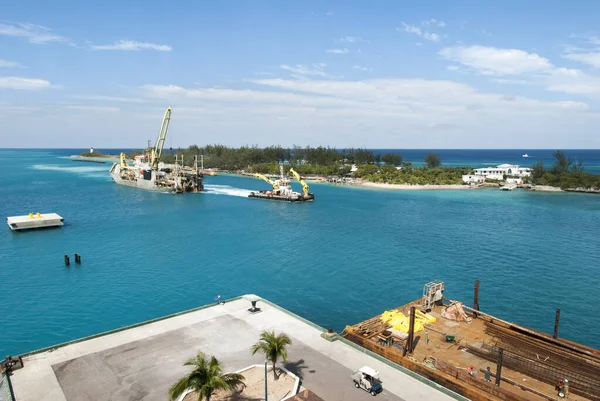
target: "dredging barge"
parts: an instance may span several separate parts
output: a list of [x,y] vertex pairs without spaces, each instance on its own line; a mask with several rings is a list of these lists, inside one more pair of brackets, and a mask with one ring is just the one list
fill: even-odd
[[506,321],[480,311],[479,304],[479,280],[475,284],[473,308],[444,296],[444,282],[436,281],[426,284],[421,299],[388,311],[360,323],[345,328],[343,335],[346,339],[472,400],[510,400],[523,401],[568,399],[600,401],[600,350],[572,342],[558,337],[560,310],[557,310],[553,336]]
[[[180,160],[176,157],[175,165],[166,165],[160,161],[166,137],[171,116],[171,108],[168,108],[165,113],[157,141],[154,148],[149,148],[147,154],[136,156],[133,167],[128,164],[124,153],[120,153],[120,162],[114,163],[110,170],[110,175],[115,183],[136,188],[155,191],[176,193],[193,192],[201,192],[204,188],[203,184],[204,172],[198,168],[198,159],[196,155],[194,169],[183,165],[183,155]],[[209,175],[216,175],[214,172]]]
[[289,202],[299,202],[314,201],[314,194],[310,193],[308,185],[292,167],[290,171],[302,185],[303,189],[303,193],[296,192],[292,190],[291,183],[289,179],[284,174],[282,165],[280,165],[280,176],[278,180],[273,180],[261,174],[255,174],[256,177],[262,179],[272,185],[272,190],[263,190],[251,192],[248,196],[249,198],[253,198]]

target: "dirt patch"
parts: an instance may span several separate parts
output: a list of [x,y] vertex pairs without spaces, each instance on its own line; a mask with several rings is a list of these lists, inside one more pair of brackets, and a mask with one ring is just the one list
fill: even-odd
[[[244,376],[245,388],[238,392],[225,392],[221,391],[216,393],[211,397],[211,401],[257,401],[264,400],[264,367],[253,367],[240,373]],[[278,380],[274,380],[273,373],[270,368],[267,375],[268,399],[278,401],[285,397],[291,395],[294,389],[295,378],[287,374],[283,371],[278,370],[279,375]],[[198,396],[195,391],[185,396],[183,401],[198,401]]]

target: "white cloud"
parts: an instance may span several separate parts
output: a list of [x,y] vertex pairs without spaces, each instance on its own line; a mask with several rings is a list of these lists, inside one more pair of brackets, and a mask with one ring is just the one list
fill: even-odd
[[367,40],[359,37],[348,36],[344,36],[339,39],[340,42],[355,43],[369,43],[371,42]]
[[371,71],[372,69],[370,68],[357,65],[354,65],[353,68],[354,69],[365,71]]
[[[162,99],[174,107],[174,112],[182,125],[189,124],[189,141],[194,141],[198,127],[220,131],[224,142],[235,145],[246,142],[249,134],[261,145],[267,145],[279,136],[278,132],[284,129],[290,145],[300,140],[305,143],[350,146],[364,145],[365,134],[369,137],[369,146],[392,146],[400,141],[408,146],[421,147],[426,143],[431,146],[446,147],[471,147],[532,146],[543,142],[563,147],[565,143],[583,145],[586,135],[600,128],[600,118],[591,113],[586,103],[567,100],[545,101],[504,93],[483,93],[468,85],[456,82],[415,79],[375,79],[356,81],[329,80],[257,79],[249,81],[259,89],[239,90],[224,88],[189,88],[173,85],[147,85],[141,88],[143,95],[153,99]],[[567,140],[562,134],[567,131],[577,133]],[[483,131],[490,135],[481,136],[476,133]]]
[[529,83],[525,80],[509,79],[492,79],[492,81],[500,84],[515,85],[525,85]]
[[458,69],[460,68],[454,65],[449,65],[448,67],[447,65],[447,70],[454,71],[460,70]]
[[[595,135],[600,128],[600,117],[587,104],[566,98],[559,101],[543,101],[508,92],[483,92],[460,82],[419,79],[379,79],[347,80],[317,79],[257,79],[246,81],[253,89],[241,89],[168,85],[146,85],[140,88],[137,96],[149,101],[128,106],[128,113],[122,113],[112,104],[99,104],[98,108],[94,103],[66,104],[57,108],[49,107],[41,113],[31,113],[27,119],[10,118],[11,110],[0,110],[4,129],[24,133],[5,146],[19,146],[38,137],[38,146],[49,146],[52,139],[54,146],[83,146],[92,143],[105,147],[132,146],[146,141],[147,133],[154,129],[152,121],[162,116],[165,103],[174,108],[173,117],[177,123],[177,141],[182,146],[198,142],[198,131],[219,132],[219,142],[237,147],[252,138],[252,142],[264,146],[283,140],[282,146],[290,146],[295,143],[318,145],[347,146],[367,146],[383,148],[396,147],[399,142],[408,147],[535,147],[542,143],[555,147],[591,147],[600,145]],[[579,72],[571,70],[556,70],[556,79],[581,79]],[[41,126],[48,127],[47,141],[37,135]],[[83,126],[86,136],[76,136]],[[57,121],[68,121],[67,125],[58,125]],[[107,132],[104,128],[108,125],[115,127]]]
[[324,70],[327,64],[323,63],[315,63],[311,66],[298,64],[294,66],[284,65],[280,65],[280,68],[287,70],[293,73],[298,75],[319,76],[325,77],[327,75]]
[[52,86],[50,82],[46,80],[30,78],[0,76],[0,89],[5,88],[9,89],[24,90],[36,90],[40,89],[49,88]]
[[76,96],[76,98],[84,100],[103,101],[113,102],[128,103],[143,103],[147,102],[147,100],[139,98],[113,97],[115,96]]
[[0,23],[0,36],[7,36],[26,38],[30,43],[39,44],[44,44],[52,42],[72,44],[68,38],[54,34],[49,28],[39,25],[27,23]]
[[571,60],[581,62],[589,65],[595,68],[600,68],[600,52],[592,52],[588,53],[583,53],[569,54],[562,56]]
[[350,51],[346,48],[342,48],[344,49],[331,49],[327,50],[328,53],[339,54],[345,54],[349,52]]
[[[405,32],[416,35],[426,40],[436,42],[440,41],[440,37],[438,34],[425,31],[418,27],[414,25],[409,25],[404,22],[402,22],[403,27],[402,30]],[[397,28],[398,31],[401,31],[401,29]]]
[[546,59],[535,53],[529,53],[525,51],[516,49],[500,49],[492,47],[480,46],[474,46],[462,46],[448,47],[441,50],[439,54],[447,59],[458,62],[465,66],[469,67],[481,74],[488,75],[516,75],[520,74],[541,72],[550,70],[555,67]]
[[431,26],[433,27],[444,28],[446,25],[446,23],[442,21],[439,21],[435,19],[429,19],[431,20],[424,21],[422,22],[422,26],[426,26],[427,27]]
[[76,105],[68,105],[70,106],[65,106],[66,109],[77,110],[95,112],[115,112],[121,110],[117,107],[106,107],[98,106]]
[[163,45],[141,42],[125,40],[120,40],[113,44],[105,45],[90,45],[91,48],[95,50],[108,50],[131,51],[147,50],[166,51],[171,51],[172,47],[168,45]]
[[571,34],[570,37],[576,39],[582,39],[588,44],[584,47],[569,45],[564,46],[565,53],[562,58],[564,58],[586,64],[595,68],[600,68],[600,39],[596,36],[584,34]]
[[16,62],[0,59],[0,68],[7,68],[16,67],[25,68],[25,67]]

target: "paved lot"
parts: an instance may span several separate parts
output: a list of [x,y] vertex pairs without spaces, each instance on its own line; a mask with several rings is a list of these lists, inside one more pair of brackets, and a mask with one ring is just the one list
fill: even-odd
[[380,371],[385,390],[377,400],[451,400],[448,396],[386,365],[339,341],[331,343],[319,337],[320,332],[311,326],[267,304],[263,304],[263,312],[253,315],[247,312],[248,303],[240,300],[187,314],[63,347],[50,352],[31,355],[25,359],[25,368],[14,372],[13,381],[18,401],[54,400],[58,401],[149,400],[166,401],[168,388],[189,369],[182,365],[198,351],[217,356],[227,371],[239,370],[249,365],[264,362],[263,356],[251,356],[250,346],[256,342],[261,332],[266,329],[286,332],[293,340],[286,367],[301,378],[303,386],[310,389],[327,401],[341,400],[356,401],[373,399],[369,394],[354,387],[350,377],[352,370],[366,364]]

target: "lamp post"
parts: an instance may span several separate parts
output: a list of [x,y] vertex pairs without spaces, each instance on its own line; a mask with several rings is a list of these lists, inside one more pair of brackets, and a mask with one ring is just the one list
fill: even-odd
[[268,401],[268,395],[267,378],[267,360],[265,360],[264,378],[265,386],[265,401]]

